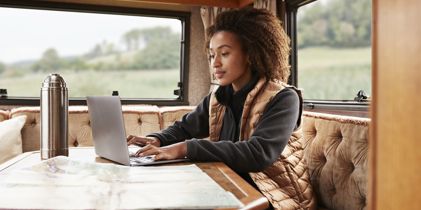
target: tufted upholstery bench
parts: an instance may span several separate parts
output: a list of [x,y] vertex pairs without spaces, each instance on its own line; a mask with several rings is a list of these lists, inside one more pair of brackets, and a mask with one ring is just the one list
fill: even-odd
[[[368,131],[369,119],[308,112],[304,112],[302,127],[303,137],[299,140],[304,148],[304,158],[308,166],[312,187],[317,199],[318,209],[341,210],[347,210],[366,209],[367,183],[367,161]],[[123,106],[123,113],[125,124],[126,134],[143,135],[160,130],[172,124],[186,113],[191,111],[194,107],[192,106],[160,107],[148,105],[138,105],[134,106]],[[24,152],[39,149],[40,127],[40,112],[39,107],[21,107],[8,111],[0,110],[0,121],[22,115],[27,115],[26,122],[21,132]],[[69,146],[93,146],[88,110],[85,106],[70,106],[69,111]]]
[[[145,135],[159,130],[173,123],[180,118],[186,113],[192,110],[195,107],[189,106],[184,106],[177,108],[166,107],[158,108],[157,106],[143,105],[136,106],[123,106],[123,115],[125,123],[126,135]],[[69,122],[69,136],[68,140],[69,146],[93,146],[92,133],[90,125],[90,121],[88,111],[86,106],[70,106],[68,118]],[[27,116],[26,122],[21,132],[22,134],[22,142],[23,152],[37,150],[40,148],[40,111],[39,107],[19,107],[11,110],[9,114],[11,118],[23,115]]]
[[366,209],[367,184],[368,142],[368,137],[369,119],[308,112],[304,112],[303,117],[303,124],[302,128],[303,134],[301,141],[305,148],[305,159],[309,168],[310,178],[312,186],[317,198],[318,206],[322,209],[353,210],[362,209]]

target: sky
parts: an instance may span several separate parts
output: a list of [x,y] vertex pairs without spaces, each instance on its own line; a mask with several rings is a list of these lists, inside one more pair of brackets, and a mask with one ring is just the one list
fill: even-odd
[[22,60],[39,59],[44,51],[49,48],[55,48],[61,56],[81,55],[87,52],[97,44],[105,40],[116,44],[118,47],[123,48],[123,43],[121,39],[122,34],[134,28],[144,28],[156,26],[170,26],[174,32],[181,32],[181,22],[176,19],[155,18],[147,17],[115,15],[86,13],[72,12],[63,12],[43,10],[4,8],[0,8],[0,62],[8,64]]

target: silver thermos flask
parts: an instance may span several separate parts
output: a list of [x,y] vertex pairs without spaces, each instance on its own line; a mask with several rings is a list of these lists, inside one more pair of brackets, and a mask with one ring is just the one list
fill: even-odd
[[68,93],[65,81],[59,74],[49,74],[43,82],[41,90],[41,99],[40,103],[41,109],[41,128],[40,137],[41,159],[43,160],[51,158],[59,155],[68,156]]

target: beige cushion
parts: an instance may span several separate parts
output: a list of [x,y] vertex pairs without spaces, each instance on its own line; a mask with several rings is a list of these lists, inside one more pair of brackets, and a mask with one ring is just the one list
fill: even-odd
[[347,117],[335,115],[306,112],[303,115],[303,134],[302,143],[305,147],[305,158],[307,162],[313,188],[317,196],[317,202],[319,207],[330,209],[343,210],[366,209],[367,199],[367,169],[368,133],[370,120],[365,118]]
[[193,106],[176,106],[174,107],[162,107],[160,108],[161,122],[161,129],[162,129],[166,128],[174,124],[174,122],[181,120],[182,117],[186,114],[192,111],[197,107]]
[[31,151],[40,149],[39,144],[40,146],[40,122],[39,107],[22,107],[20,108],[16,108],[11,110],[10,116],[12,119],[17,117],[20,116],[26,116],[26,122],[21,132],[22,134],[22,148],[23,152]]
[[26,118],[25,116],[21,116],[19,117],[7,120],[0,122],[0,163],[2,163],[7,160],[13,157],[22,153],[22,147],[21,130],[23,126],[25,123]]

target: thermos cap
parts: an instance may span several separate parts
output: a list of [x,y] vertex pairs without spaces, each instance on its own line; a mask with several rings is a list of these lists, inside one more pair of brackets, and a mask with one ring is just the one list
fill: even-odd
[[53,73],[48,76],[47,76],[43,82],[42,87],[45,88],[50,88],[54,87],[59,88],[66,88],[66,84],[64,80],[60,75],[56,73]]

